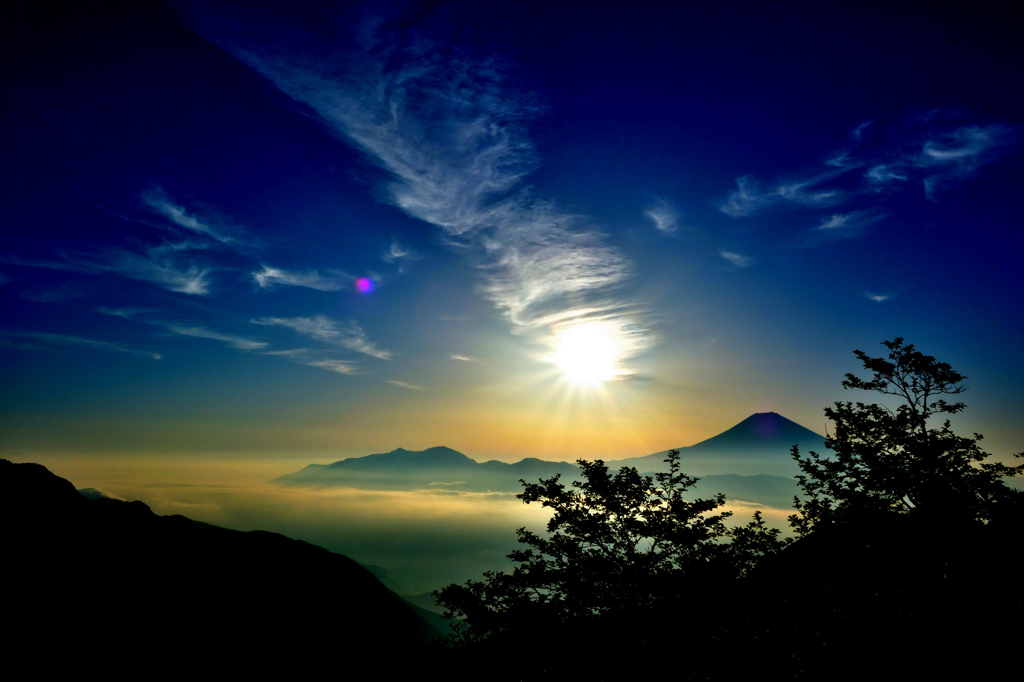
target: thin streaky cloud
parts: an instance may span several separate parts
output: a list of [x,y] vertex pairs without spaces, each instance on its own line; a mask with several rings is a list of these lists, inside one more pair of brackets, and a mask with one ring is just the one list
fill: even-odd
[[318,353],[306,348],[264,351],[265,355],[285,357],[297,363],[345,375],[353,375],[361,373],[358,363],[326,357],[322,353]]
[[[613,312],[622,334],[636,336],[635,348],[649,342],[640,307],[627,305],[618,289],[632,276],[632,264],[607,242],[606,233],[583,218],[533,196],[521,182],[536,166],[535,149],[524,128],[539,110],[531,94],[512,89],[499,59],[447,60],[423,50],[423,45],[397,45],[370,30],[363,37],[369,52],[341,56],[334,64],[286,54],[258,53],[227,46],[240,59],[264,75],[287,95],[310,106],[336,135],[362,151],[374,163],[390,174],[386,198],[401,210],[440,229],[446,240],[468,258],[482,276],[481,292],[506,315],[514,332],[549,341],[552,331],[538,324],[538,319],[556,310],[600,309],[605,317]],[[341,77],[336,67],[340,61],[349,65]],[[585,321],[585,313],[579,312],[577,322]]]
[[670,204],[664,200],[660,200],[643,212],[653,222],[656,229],[666,234],[672,234],[676,232],[678,228],[679,215],[676,209]]
[[744,268],[749,266],[753,263],[753,259],[751,257],[737,253],[723,250],[719,252],[720,256],[736,267],[739,268]]
[[213,269],[190,261],[185,263],[175,252],[183,249],[161,245],[152,248],[144,255],[118,248],[95,254],[61,254],[62,260],[21,259],[16,257],[5,257],[2,262],[25,267],[33,267],[89,274],[115,274],[124,278],[152,283],[173,292],[204,296],[210,293],[209,276]]
[[775,190],[776,194],[785,201],[796,204],[812,207],[830,206],[843,202],[845,194],[835,189],[823,189],[819,187],[829,176],[815,178],[778,185]]
[[124,250],[115,251],[109,255],[109,266],[104,269],[129,279],[151,282],[171,291],[191,295],[204,296],[210,293],[209,275],[212,269],[190,262],[185,268],[179,265],[169,256],[162,255],[158,247],[143,256]]
[[909,170],[904,163],[883,163],[870,167],[864,174],[865,179],[872,185],[877,186],[886,186],[896,182],[906,182],[909,178]]
[[209,218],[201,218],[197,215],[189,212],[184,206],[174,202],[162,188],[157,187],[142,194],[142,200],[149,208],[175,225],[225,244],[237,244],[241,241],[228,233],[228,228],[218,224]]
[[842,229],[848,225],[850,219],[850,215],[834,214],[816,229],[823,230],[833,230]]
[[859,162],[850,156],[849,152],[844,150],[837,153],[825,161],[824,165],[834,168],[843,169],[848,169],[852,167],[863,165]]
[[924,166],[933,165],[953,165],[961,167],[961,172],[970,172],[983,160],[985,155],[996,149],[1012,143],[1012,135],[1009,128],[999,125],[967,126],[947,132],[927,141],[923,146],[920,164]]
[[413,390],[424,390],[424,387],[408,383],[401,381],[393,380],[389,380],[386,382],[406,389]]
[[175,334],[220,341],[238,350],[248,351],[264,349],[268,344],[264,342],[218,332],[210,330],[204,327],[174,323],[169,323],[162,325]]
[[12,338],[22,338],[49,346],[59,346],[86,347],[101,350],[124,353],[156,360],[162,359],[161,354],[156,352],[140,350],[121,344],[69,335],[34,332],[18,332],[6,331],[0,333],[0,341],[7,345],[26,350],[39,350],[38,346],[31,343],[11,343]]
[[826,233],[828,237],[845,236],[851,236],[859,233],[868,225],[883,219],[886,214],[864,209],[866,210],[857,210],[842,214],[834,214],[824,220],[815,230]]
[[877,294],[868,292],[864,292],[865,297],[874,302],[879,303],[887,301],[891,299],[892,295],[887,293],[883,294]]
[[833,178],[846,172],[845,167],[838,170],[825,170],[818,175],[774,185],[766,189],[761,189],[760,183],[751,176],[743,176],[737,179],[737,189],[718,207],[722,212],[733,217],[746,217],[773,207],[789,204],[812,208],[827,207],[843,203],[846,199],[845,193],[837,189],[824,188],[822,185]]
[[737,189],[718,205],[721,211],[735,218],[750,216],[776,207],[815,208],[837,206],[855,201],[879,201],[892,192],[921,184],[927,197],[934,200],[937,190],[946,189],[973,175],[982,167],[993,162],[1015,145],[1017,136],[1013,128],[1000,124],[978,125],[962,125],[954,113],[935,110],[923,116],[912,117],[887,136],[879,134],[875,122],[862,124],[850,132],[856,144],[832,154],[819,165],[790,180],[766,185],[749,175],[737,178]]
[[835,213],[822,219],[816,227],[810,228],[797,245],[801,247],[816,247],[833,241],[858,237],[863,234],[867,227],[882,220],[887,214],[870,209],[864,209],[841,213]]
[[323,342],[339,346],[380,359],[389,360],[393,355],[391,351],[381,349],[368,339],[362,328],[354,320],[341,327],[331,319],[321,315],[313,317],[280,318],[270,317],[258,318],[250,321],[254,324],[272,326],[281,326],[289,328],[298,333]]
[[105,315],[120,317],[131,320],[135,320],[137,316],[149,313],[158,312],[154,309],[140,308],[121,308],[115,309],[98,306],[95,311]]
[[321,369],[345,375],[358,374],[358,367],[353,362],[331,359],[322,359],[320,360],[299,360],[304,364]]
[[325,275],[315,270],[303,271],[290,271],[261,264],[261,270],[253,272],[251,276],[260,288],[267,289],[280,285],[303,287],[323,291],[335,291],[351,287],[355,278],[341,271],[331,270]]
[[469,356],[462,355],[458,354],[450,354],[450,358],[457,361],[464,362],[472,363],[477,361],[476,359]]
[[867,130],[875,121],[865,121],[860,124],[850,131],[850,135],[858,142],[862,141],[864,138]]
[[416,260],[420,257],[415,253],[399,244],[397,240],[392,240],[390,244],[388,252],[382,258],[385,262],[394,263],[403,260]]

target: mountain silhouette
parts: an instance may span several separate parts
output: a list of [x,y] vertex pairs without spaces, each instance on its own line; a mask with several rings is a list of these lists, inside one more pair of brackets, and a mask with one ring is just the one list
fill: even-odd
[[[686,474],[703,477],[716,474],[769,475],[791,478],[799,471],[789,452],[794,444],[805,454],[810,450],[825,454],[824,437],[774,412],[754,414],[724,432],[691,446],[679,448],[682,469]],[[632,466],[643,472],[664,471],[667,450],[642,457],[606,462],[611,467]]]
[[513,464],[493,460],[481,463],[448,447],[433,447],[422,451],[411,451],[399,448],[391,452],[346,459],[326,465],[311,464],[297,472],[276,478],[273,482],[283,485],[321,487],[340,486],[375,489],[445,489],[475,491],[517,492],[521,490],[520,478],[529,479],[548,477],[558,474],[571,478],[576,476],[580,470],[574,464],[527,458]]
[[[559,474],[566,483],[580,478],[580,470],[575,464],[528,458],[511,464],[494,460],[481,463],[448,447],[433,447],[420,452],[399,448],[391,452],[351,458],[325,465],[311,464],[297,472],[281,476],[273,481],[279,485],[313,487],[349,487],[365,489],[484,491],[519,493],[523,490],[520,479],[532,482]],[[823,453],[823,437],[775,413],[759,413],[751,416],[724,432],[690,447],[680,448],[684,473],[702,477],[695,488],[700,495],[721,492],[731,499],[788,509],[796,492],[795,476],[797,469],[790,455],[790,448],[797,443],[804,453],[809,447]],[[636,467],[641,473],[652,473],[665,470],[666,451],[643,457],[606,462],[613,469],[628,466]]]
[[31,670],[45,660],[49,671],[56,654],[72,668],[92,661],[129,670],[167,670],[190,674],[197,670],[289,674],[304,670],[303,652],[330,651],[371,666],[384,678],[404,676],[399,660],[411,660],[426,650],[439,633],[437,616],[399,598],[356,561],[310,544],[265,531],[240,532],[190,520],[183,516],[157,516],[144,503],[83,496],[68,482],[39,465],[0,460],[0,513],[4,562],[3,603],[8,630],[5,649],[9,668]]
[[754,414],[722,433],[689,447],[690,451],[733,453],[742,448],[769,449],[774,451],[781,447],[789,449],[794,443],[823,441],[823,437],[804,427],[774,412]]

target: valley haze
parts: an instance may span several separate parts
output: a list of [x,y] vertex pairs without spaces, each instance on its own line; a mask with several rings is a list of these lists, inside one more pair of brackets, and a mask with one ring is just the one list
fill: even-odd
[[[541,532],[550,515],[537,504],[525,505],[514,496],[522,490],[519,478],[532,482],[560,473],[563,481],[571,482],[579,471],[574,463],[527,459],[514,464],[492,461],[480,463],[450,448],[438,447],[419,452],[398,449],[389,453],[347,459],[328,465],[310,465],[295,472],[295,459],[184,458],[136,458],[106,461],[64,457],[35,458],[55,473],[73,482],[77,487],[123,499],[144,501],[157,514],[181,514],[197,520],[237,530],[268,530],[316,544],[378,569],[383,580],[400,594],[415,595],[481,575],[483,571],[508,568],[507,553],[516,547],[515,529],[523,526]],[[823,451],[823,437],[775,413],[755,414],[720,435],[681,449],[683,467],[703,471],[692,496],[709,497],[718,492],[727,494],[727,507],[742,517],[760,508],[773,526],[783,527],[797,489],[792,476],[780,475],[793,466],[788,450],[794,444]],[[608,462],[611,467],[637,466],[642,473],[661,470],[665,454]]]

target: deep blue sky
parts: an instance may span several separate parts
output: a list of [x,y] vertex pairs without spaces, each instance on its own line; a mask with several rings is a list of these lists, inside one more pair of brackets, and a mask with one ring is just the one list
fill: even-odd
[[5,452],[273,453],[334,456],[445,444],[479,458],[634,457],[710,437],[754,412],[774,410],[822,433],[827,427],[820,408],[844,396],[842,374],[857,370],[854,348],[880,355],[882,340],[900,336],[970,377],[961,431],[982,431],[991,450],[1003,455],[1024,449],[1021,292],[1024,73],[1019,21],[995,8],[925,8],[919,3],[712,3],[667,7],[668,3],[589,7],[566,3],[32,3],[3,10],[3,230],[0,239],[0,427]]

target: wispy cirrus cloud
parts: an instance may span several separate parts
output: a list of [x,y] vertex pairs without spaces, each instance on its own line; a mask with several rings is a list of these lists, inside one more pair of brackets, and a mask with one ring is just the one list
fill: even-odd
[[721,211],[733,217],[745,217],[775,208],[820,208],[837,206],[853,202],[876,202],[891,192],[908,187],[921,187],[928,198],[935,200],[939,190],[950,188],[992,162],[1016,145],[1018,136],[1011,127],[1000,124],[966,124],[957,112],[934,110],[925,114],[908,117],[882,131],[876,122],[865,122],[851,131],[853,145],[833,153],[820,165],[783,181],[763,183],[750,176],[737,178],[737,189],[718,205]]
[[870,300],[879,303],[887,301],[892,298],[892,294],[888,293],[878,293],[864,292],[864,296]]
[[883,219],[886,214],[869,209],[851,211],[846,213],[834,213],[821,219],[820,223],[815,227],[810,229],[803,241],[803,246],[815,246],[824,241],[850,238],[862,235],[866,227]]
[[388,263],[394,263],[406,260],[416,260],[420,257],[410,250],[400,245],[397,240],[392,240],[389,247],[388,252],[381,258]]
[[424,387],[397,380],[389,380],[386,382],[409,390],[424,390]]
[[176,323],[161,323],[164,327],[175,334],[219,341],[224,343],[238,350],[249,351],[260,350],[266,347],[268,343],[260,341],[214,331],[201,326]]
[[324,316],[287,318],[267,317],[250,320],[253,324],[287,327],[302,335],[327,343],[339,346],[380,359],[389,360],[392,356],[392,352],[378,347],[370,341],[361,327],[356,323],[351,321],[345,325],[341,326]]
[[512,80],[498,58],[454,57],[425,49],[419,42],[393,42],[380,27],[360,33],[361,52],[323,58],[227,45],[228,49],[291,97],[311,107],[335,135],[362,151],[372,162],[390,174],[385,193],[388,201],[409,215],[435,226],[481,272],[481,291],[504,313],[515,331],[549,344],[558,331],[545,325],[555,314],[565,328],[599,319],[618,326],[622,336],[630,339],[630,351],[647,346],[651,341],[638,306],[621,296],[621,287],[632,275],[632,264],[607,241],[606,233],[588,220],[532,195],[521,181],[536,165],[536,152],[525,127],[540,109],[531,95],[510,85]]
[[666,201],[662,200],[658,200],[655,204],[647,208],[644,213],[654,224],[655,228],[661,232],[667,234],[672,234],[676,232],[678,228],[679,214],[673,205]]
[[722,250],[719,253],[721,257],[733,265],[738,268],[743,268],[748,267],[753,264],[753,258],[739,253]]
[[59,260],[27,259],[7,257],[2,261],[15,265],[89,274],[114,274],[128,279],[152,283],[170,291],[193,295],[204,296],[210,293],[209,277],[212,269],[178,256],[180,252],[194,247],[186,244],[162,244],[149,249],[143,254],[117,247],[100,253],[62,253]]
[[294,362],[344,375],[360,374],[359,366],[355,362],[326,357],[321,353],[305,348],[271,351],[265,351],[265,355],[286,357]]
[[139,315],[156,312],[156,309],[140,308],[133,307],[125,308],[109,308],[102,306],[97,306],[96,311],[102,314],[118,317],[131,320],[137,319]]
[[238,228],[229,226],[222,218],[210,216],[201,216],[195,212],[191,213],[182,205],[172,200],[165,190],[159,187],[155,187],[143,193],[141,197],[144,204],[153,211],[178,227],[183,228],[193,233],[207,237],[224,244],[235,245],[241,245],[244,241],[230,233],[239,232]]
[[449,357],[453,360],[470,363],[477,362],[475,358],[468,356],[452,353]]
[[158,313],[155,309],[133,308],[127,308],[113,309],[100,306],[95,310],[102,314],[139,322],[154,327],[159,327],[178,335],[211,340],[221,342],[239,351],[257,351],[265,349],[269,344],[263,341],[217,331],[202,325],[178,321],[169,321],[155,317],[150,313]]
[[161,353],[143,350],[122,344],[69,335],[35,332],[13,331],[0,332],[0,344],[24,350],[39,350],[45,347],[81,347],[114,352],[124,353],[156,360],[162,359]]
[[856,126],[850,133],[850,134],[855,140],[859,142],[864,138],[869,127],[874,124],[874,121],[865,121]]
[[267,289],[280,285],[303,287],[323,291],[335,291],[351,287],[355,278],[339,270],[329,270],[325,275],[315,270],[299,271],[290,271],[261,264],[261,270],[252,273],[252,278],[260,288]]
[[[166,244],[148,250],[144,255],[121,249],[112,251],[105,256],[106,264],[95,264],[96,271],[112,272],[126,278],[153,283],[170,291],[192,295],[205,296],[210,293],[210,285],[209,276],[213,269],[194,262],[182,262],[174,256],[174,249],[169,249]],[[89,265],[80,260],[79,264],[88,272]]]
[[733,217],[745,217],[781,205],[790,204],[813,208],[829,207],[842,203],[845,199],[845,192],[823,186],[826,182],[845,171],[830,171],[815,177],[810,177],[776,184],[765,188],[752,176],[744,176],[737,179],[738,189],[727,198],[720,206],[721,211]]
[[850,223],[850,214],[845,215],[839,214],[834,214],[821,224],[817,229],[820,230],[827,231],[844,230],[848,228]]

